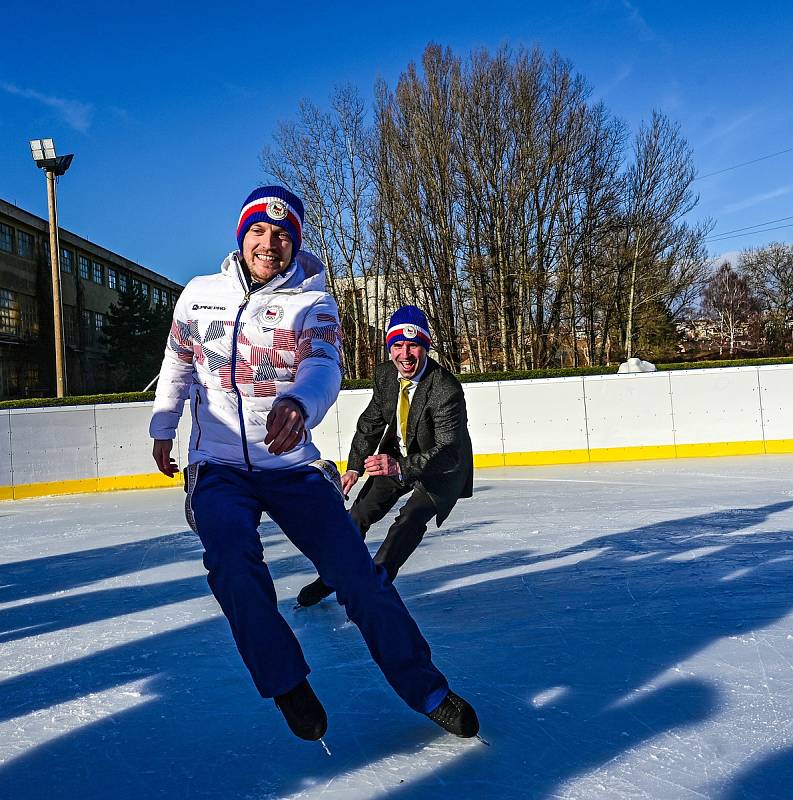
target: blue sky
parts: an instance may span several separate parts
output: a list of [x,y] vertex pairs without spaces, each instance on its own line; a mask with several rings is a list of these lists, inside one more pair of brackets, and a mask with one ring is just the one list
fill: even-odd
[[[85,2],[75,5],[5,1],[0,59],[0,197],[46,217],[45,179],[30,160],[28,139],[53,136],[59,152],[76,154],[71,170],[59,183],[60,222],[67,228],[180,282],[216,269],[222,257],[235,246],[234,229],[239,207],[247,192],[264,179],[258,157],[278,120],[291,118],[301,97],[322,105],[335,85],[351,81],[368,97],[378,76],[391,83],[431,40],[450,47],[458,54],[508,43],[557,51],[587,77],[597,97],[634,129],[657,107],[679,122],[694,151],[701,176],[785,150],[789,152],[697,180],[701,201],[695,216],[715,219],[714,237],[724,231],[732,236],[709,243],[714,255],[775,241],[793,241],[793,210],[793,5],[773,0],[753,8],[742,2],[642,2],[638,0],[594,0],[552,4],[505,2],[297,3],[286,7],[195,2],[115,4]],[[772,220],[766,232],[732,231]]]

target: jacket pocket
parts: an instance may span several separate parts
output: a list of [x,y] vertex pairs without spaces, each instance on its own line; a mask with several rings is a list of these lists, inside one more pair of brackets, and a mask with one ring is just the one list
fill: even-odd
[[200,388],[197,388],[195,394],[193,406],[193,418],[197,433],[194,447],[196,451],[199,449],[202,432],[199,413],[201,402]]

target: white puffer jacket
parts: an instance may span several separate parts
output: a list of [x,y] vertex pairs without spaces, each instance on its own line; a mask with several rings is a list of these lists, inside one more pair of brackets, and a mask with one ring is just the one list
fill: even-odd
[[[223,261],[219,274],[194,278],[188,283],[177,302],[156,392],[149,435],[155,439],[173,439],[186,399],[190,400],[193,420],[188,463],[209,461],[258,470],[299,466],[320,458],[308,430],[318,425],[336,399],[341,385],[341,331],[336,302],[325,290],[324,265],[312,255],[301,250],[289,268],[268,283],[250,292],[236,251]],[[288,397],[296,401],[305,412],[306,440],[290,451],[274,457],[264,443],[267,416],[275,401]]]

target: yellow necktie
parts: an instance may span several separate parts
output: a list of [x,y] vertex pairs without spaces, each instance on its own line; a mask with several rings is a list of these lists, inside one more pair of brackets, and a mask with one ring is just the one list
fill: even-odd
[[408,393],[409,388],[412,384],[412,380],[400,378],[399,381],[400,385],[399,408],[398,415],[403,447],[407,449],[407,423],[410,406],[410,401]]

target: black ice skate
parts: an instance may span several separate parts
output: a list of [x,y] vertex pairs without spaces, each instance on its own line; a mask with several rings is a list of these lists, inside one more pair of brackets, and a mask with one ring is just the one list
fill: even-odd
[[292,732],[301,739],[312,741],[319,740],[327,730],[327,715],[322,705],[306,679],[290,691],[274,698],[275,703],[284,716]]
[[430,719],[449,732],[457,736],[465,738],[471,738],[477,735],[479,730],[479,724],[477,716],[472,706],[465,700],[450,690],[437,709],[427,715]]
[[297,596],[297,602],[300,607],[309,607],[315,605],[325,598],[332,594],[334,590],[326,585],[321,578],[317,578],[316,580],[302,588]]

